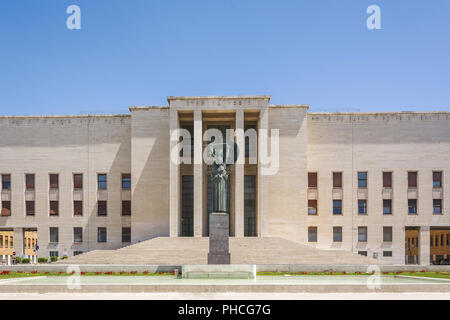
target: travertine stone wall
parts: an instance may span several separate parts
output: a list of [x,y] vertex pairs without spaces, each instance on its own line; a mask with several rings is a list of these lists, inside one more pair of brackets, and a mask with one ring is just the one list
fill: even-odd
[[307,108],[300,106],[271,106],[269,109],[269,129],[279,129],[279,167],[278,171],[275,175],[267,176],[267,180],[269,185],[269,204],[267,225],[268,227],[268,236],[277,236],[303,242],[307,242],[307,235],[303,230],[307,227],[306,223],[307,207],[306,195],[307,177],[307,140],[307,120],[306,116]]
[[[23,228],[38,228],[39,256],[48,256],[48,251],[58,251],[60,256],[65,254],[72,255],[74,251],[84,251],[96,249],[117,248],[121,246],[121,226],[130,225],[131,220],[121,218],[121,173],[130,173],[130,140],[130,116],[75,116],[53,117],[1,117],[0,122],[0,134],[2,138],[0,144],[0,173],[11,173],[12,217],[0,217],[0,227],[5,228],[12,227],[15,231],[15,248],[18,255],[23,251],[20,236]],[[97,217],[96,210],[97,188],[97,173],[108,173],[108,217]],[[73,217],[73,173],[83,173],[83,217]],[[49,217],[49,173],[59,173],[59,216]],[[25,173],[35,173],[35,216],[25,216]],[[97,243],[97,227],[108,227],[108,243]],[[59,227],[59,244],[49,244],[49,227]],[[73,244],[73,227],[83,227],[83,244]]]
[[[449,194],[447,190],[450,180],[450,113],[394,113],[322,114],[308,113],[308,171],[318,171],[318,216],[308,216],[308,225],[318,226],[318,247],[324,248],[337,247],[356,251],[367,251],[371,257],[375,251],[382,260],[382,250],[393,251],[393,258],[383,258],[394,263],[404,263],[404,230],[406,226],[450,226]],[[343,171],[343,216],[332,216],[332,171]],[[393,215],[389,216],[382,214],[382,171],[393,171]],[[357,171],[368,171],[368,216],[358,216],[357,204],[358,196]],[[418,215],[408,215],[407,190],[407,171],[418,171]],[[432,170],[443,171],[443,215],[433,215]],[[343,226],[343,243],[339,244],[332,242],[332,226]],[[357,243],[357,226],[368,226],[368,243]],[[426,248],[430,242],[425,233],[421,233],[422,264],[429,260]],[[393,243],[383,243],[383,226],[393,226]],[[307,232],[306,225],[301,232]]]
[[132,242],[137,242],[159,236],[169,236],[169,176],[170,154],[169,131],[169,109],[167,108],[154,107],[156,108],[138,109],[132,110],[132,135],[131,142],[132,150],[131,154],[132,180]]

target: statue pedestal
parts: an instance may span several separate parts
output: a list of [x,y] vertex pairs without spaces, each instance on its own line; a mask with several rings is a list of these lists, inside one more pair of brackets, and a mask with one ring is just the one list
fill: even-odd
[[230,264],[229,241],[229,215],[226,213],[211,213],[209,217],[209,243],[208,264]]

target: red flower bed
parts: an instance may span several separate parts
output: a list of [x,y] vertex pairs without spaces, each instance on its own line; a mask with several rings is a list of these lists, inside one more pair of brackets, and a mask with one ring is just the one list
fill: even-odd
[[81,272],[81,275],[85,275],[87,273],[85,272]]
[[112,271],[108,271],[108,272],[103,273],[106,275],[111,275],[114,273]]
[[144,274],[148,274],[150,272],[146,270],[142,273]]
[[137,274],[137,271],[132,271],[129,273],[133,274]]

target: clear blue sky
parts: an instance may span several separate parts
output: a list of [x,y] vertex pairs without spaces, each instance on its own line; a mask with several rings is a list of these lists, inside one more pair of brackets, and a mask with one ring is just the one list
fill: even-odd
[[[239,95],[270,94],[273,104],[311,104],[311,110],[345,111],[450,110],[450,1],[361,0],[143,0],[0,0],[0,115],[43,114],[127,113],[130,105],[167,105],[167,95]],[[66,25],[66,9],[71,3],[81,7],[82,30],[67,30]],[[368,30],[366,26],[366,9],[371,3],[381,7],[382,30]]]

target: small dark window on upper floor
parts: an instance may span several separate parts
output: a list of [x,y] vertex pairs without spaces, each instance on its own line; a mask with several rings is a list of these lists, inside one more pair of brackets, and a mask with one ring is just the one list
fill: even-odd
[[358,175],[358,188],[367,188],[367,172],[358,172],[357,177]]
[[131,201],[127,200],[123,200],[125,201],[122,201],[122,216],[130,216],[131,214]]
[[408,187],[411,188],[417,188],[417,172],[408,172]]
[[131,189],[131,174],[122,174],[122,189],[128,190]]
[[11,175],[9,174],[3,174],[2,177],[2,189],[5,190],[10,190],[11,188]]
[[391,215],[392,213],[392,200],[390,199],[384,199],[383,202],[383,214],[386,215]]
[[333,188],[342,188],[342,172],[333,172]]
[[316,215],[318,214],[317,207],[317,200],[308,200],[308,215]]
[[101,190],[106,190],[107,188],[107,175],[105,174],[98,174],[98,189]]
[[83,201],[74,201],[74,216],[82,216],[83,214]]
[[9,201],[2,201],[1,204],[1,216],[11,216],[11,202]]
[[333,215],[341,215],[342,213],[342,200],[333,200]]
[[408,214],[413,214],[411,215],[417,214],[417,199],[408,199]]
[[83,174],[75,174],[73,175],[74,189],[82,189],[83,187]]
[[26,215],[29,216],[34,216],[35,214],[35,201],[26,201]]
[[34,190],[35,188],[35,175],[33,174],[27,174],[25,175],[26,185],[26,190]]
[[100,216],[106,216],[107,214],[107,201],[98,201],[97,206],[97,215]]
[[392,188],[392,172],[383,172],[383,187],[386,188]]
[[59,202],[57,201],[50,201],[50,206],[49,204],[50,210],[49,212],[50,216],[58,216],[59,214]]
[[436,188],[441,188],[442,186],[442,172],[440,171],[433,171],[433,187]]
[[317,188],[318,183],[317,182],[317,172],[309,172],[308,175],[308,187],[311,188]]
[[50,189],[58,189],[59,187],[59,175],[57,174],[50,174],[49,177]]
[[442,200],[440,199],[433,199],[433,214],[442,214]]

